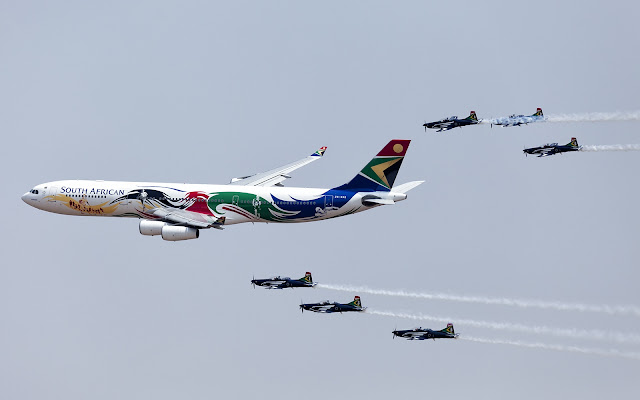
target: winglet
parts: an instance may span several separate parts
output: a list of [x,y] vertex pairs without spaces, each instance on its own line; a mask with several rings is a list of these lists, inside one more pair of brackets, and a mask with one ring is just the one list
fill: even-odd
[[322,157],[324,154],[327,148],[325,145],[318,150],[309,156],[314,157]]

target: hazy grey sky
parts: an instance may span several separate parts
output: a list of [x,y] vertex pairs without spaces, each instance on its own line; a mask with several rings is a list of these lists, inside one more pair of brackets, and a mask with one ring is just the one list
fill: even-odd
[[[5,219],[0,235],[3,255],[0,282],[0,399],[217,398],[388,398],[392,396],[514,397],[528,400],[546,395],[588,399],[639,394],[640,361],[468,341],[411,342],[391,339],[393,328],[444,327],[442,322],[421,322],[374,315],[318,315],[298,312],[299,301],[350,300],[355,293],[323,290],[253,291],[250,278],[280,274],[297,277],[311,270],[315,281],[417,291],[535,299],[605,305],[639,305],[638,184],[639,153],[579,153],[541,159],[522,156],[522,147],[577,138],[581,144],[640,143],[638,122],[538,124],[517,128],[470,127],[445,133],[423,132],[421,123],[475,110],[480,119],[543,109],[546,114],[640,110],[639,4],[632,2],[397,2],[144,2],[25,2],[0,3],[0,129],[5,139],[0,151]],[[396,183],[426,179],[405,202],[344,218],[309,224],[250,224],[203,232],[199,240],[173,243],[139,235],[136,219],[62,217],[30,208],[19,197],[34,185],[51,180],[82,179],[216,183],[297,160],[326,144],[324,159],[295,173],[288,186],[334,187],[347,181],[393,137],[413,140]],[[490,329],[456,323],[458,319],[640,334],[639,317],[396,298],[361,294],[364,306],[379,310],[450,317],[462,336],[639,352],[640,345]]]

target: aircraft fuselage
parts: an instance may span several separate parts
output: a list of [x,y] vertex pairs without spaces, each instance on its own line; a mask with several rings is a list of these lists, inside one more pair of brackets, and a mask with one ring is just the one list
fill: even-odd
[[362,201],[364,196],[397,201],[406,200],[406,194],[390,192],[360,192],[344,190],[325,189],[227,185],[160,183],[78,180],[66,180],[46,183],[37,186],[21,197],[26,203],[41,210],[66,215],[91,216],[132,217],[150,219],[157,219],[149,210],[160,208],[170,210],[182,210],[208,216],[214,219],[225,217],[225,225],[247,222],[306,222],[337,217],[366,210],[380,205]]

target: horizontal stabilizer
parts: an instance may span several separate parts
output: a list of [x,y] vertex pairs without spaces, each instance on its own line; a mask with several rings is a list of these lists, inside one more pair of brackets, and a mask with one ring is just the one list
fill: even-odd
[[366,198],[368,199],[363,199],[363,203],[371,203],[385,205],[392,205],[396,203],[393,200],[389,199],[384,199],[370,198]]
[[405,193],[425,182],[426,181],[414,181],[406,183],[394,187],[392,192]]

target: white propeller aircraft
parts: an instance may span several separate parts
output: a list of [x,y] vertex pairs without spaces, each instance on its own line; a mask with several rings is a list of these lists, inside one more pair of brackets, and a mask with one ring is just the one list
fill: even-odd
[[308,222],[348,215],[382,205],[389,205],[407,198],[407,192],[425,181],[414,181],[392,188],[410,142],[409,140],[391,140],[349,183],[331,189],[287,188],[281,183],[289,177],[289,173],[322,157],[326,147],[301,160],[267,172],[234,179],[227,185],[128,182],[91,180],[69,180],[44,183],[36,186],[22,196],[23,201],[36,208],[50,212],[69,215],[125,217],[140,217],[139,230],[142,235],[161,235],[164,240],[175,241],[199,238],[199,229],[215,228],[220,229],[227,225],[249,222]]

